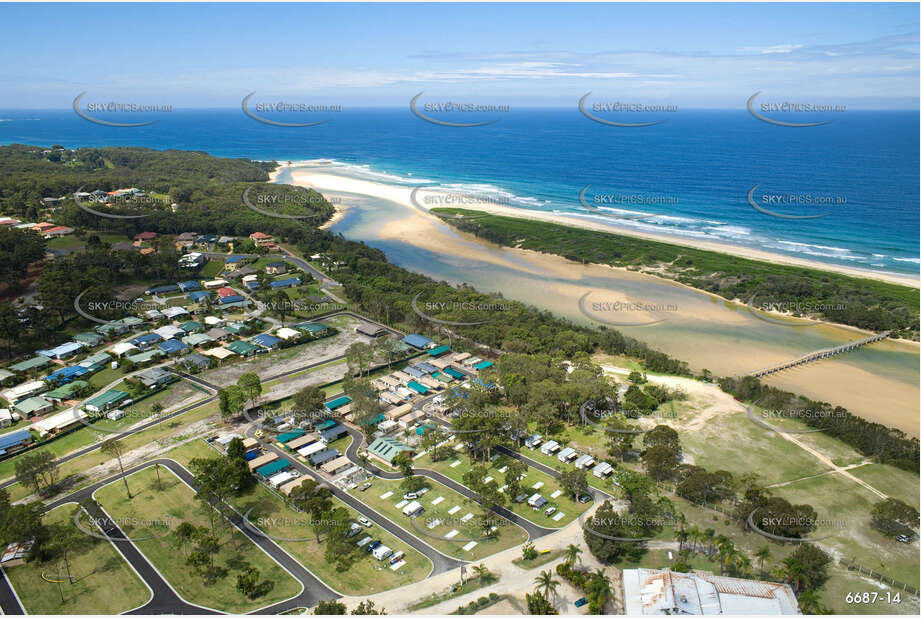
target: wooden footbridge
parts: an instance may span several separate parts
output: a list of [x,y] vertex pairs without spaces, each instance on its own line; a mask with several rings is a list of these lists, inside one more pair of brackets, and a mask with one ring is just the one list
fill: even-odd
[[795,367],[804,365],[854,350],[866,345],[886,339],[889,335],[891,331],[875,334],[863,339],[843,344],[830,348],[818,350],[807,354],[792,360],[782,362],[769,367],[751,372],[747,375],[759,378],[770,375]]

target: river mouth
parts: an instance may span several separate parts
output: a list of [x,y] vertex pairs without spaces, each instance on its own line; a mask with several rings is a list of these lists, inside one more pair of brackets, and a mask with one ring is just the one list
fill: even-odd
[[[433,215],[405,203],[406,187],[356,180],[312,167],[308,170],[288,169],[278,180],[316,188],[328,196],[340,198],[349,209],[329,230],[383,250],[394,264],[437,280],[466,284],[548,310],[579,323],[598,326],[606,324],[684,361],[697,370],[708,369],[716,375],[739,375],[865,336],[862,332],[843,326],[819,324],[805,328],[757,317],[745,306],[654,276],[601,265],[581,265],[556,256],[497,246],[456,230]],[[767,384],[846,408],[856,415],[919,436],[919,346],[911,342],[883,341],[836,357],[786,371],[764,379]]]

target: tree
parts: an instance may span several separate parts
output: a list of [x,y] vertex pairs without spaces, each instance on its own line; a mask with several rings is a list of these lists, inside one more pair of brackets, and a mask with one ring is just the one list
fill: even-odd
[[127,482],[127,477],[125,474],[121,457],[125,451],[124,445],[117,439],[112,438],[103,442],[99,450],[108,457],[115,457],[117,460],[127,496],[129,500],[133,497]]
[[37,494],[52,490],[56,486],[58,472],[57,465],[53,454],[48,451],[41,450],[36,452],[22,455],[15,463],[15,474],[17,482],[32,489]]
[[680,452],[681,448],[678,432],[666,425],[658,425],[644,435],[643,439],[643,443],[646,448],[657,446],[664,446],[676,452]]
[[320,601],[314,609],[313,614],[316,615],[343,615],[347,614],[347,607],[339,601],[335,600],[328,601]]
[[539,555],[532,541],[529,541],[522,546],[522,559],[526,561],[534,560]]
[[526,598],[528,613],[530,615],[555,615],[559,612],[539,593],[530,594],[526,593]]
[[765,573],[764,568],[764,563],[771,555],[770,547],[766,544],[755,552],[754,557],[759,560],[759,570],[762,575]]
[[360,602],[356,608],[352,610],[351,615],[386,615],[387,613],[384,608],[376,609],[374,601],[370,600],[366,600]]
[[347,363],[352,374],[356,373],[360,378],[364,375],[366,368],[372,363],[374,350],[371,345],[359,341],[348,346],[345,351],[345,355]]
[[295,394],[292,398],[293,406],[292,413],[296,423],[307,421],[313,424],[318,417],[318,412],[325,410],[324,403],[326,398],[324,393],[318,386],[308,386]]
[[820,595],[815,590],[802,590],[797,598],[799,608],[803,615],[822,615],[833,614],[832,610],[822,603]]
[[612,596],[612,583],[609,577],[605,574],[604,570],[599,568],[590,577],[585,587],[590,603],[590,611],[594,614],[602,614],[605,604]]
[[228,387],[218,390],[219,408],[222,418],[225,419],[231,418],[242,412],[246,397],[242,389],[236,385],[229,385]]
[[237,575],[237,581],[236,586],[237,590],[250,599],[254,599],[258,590],[258,585],[260,574],[259,570],[253,567],[249,567]]
[[805,576],[803,582],[805,585],[793,588],[797,590],[801,588],[814,590],[822,587],[828,579],[828,567],[832,561],[831,557],[825,552],[814,544],[809,543],[799,545],[790,557],[801,565],[802,572]]
[[581,559],[582,549],[578,546],[574,544],[569,544],[564,551],[565,558],[564,562],[571,568],[573,568],[577,562],[581,563]]
[[678,452],[664,445],[655,445],[645,451],[643,459],[647,474],[653,479],[657,481],[662,481],[672,478],[676,472],[680,463],[680,456]]
[[544,599],[549,602],[550,595],[555,594],[560,582],[554,578],[552,571],[547,570],[541,572],[534,580],[535,586],[535,590],[543,595]]
[[[71,572],[70,558],[72,553],[78,552],[87,545],[90,539],[77,528],[69,523],[74,517],[70,517],[66,523],[55,526],[52,530],[52,544],[51,551],[59,554],[64,563],[68,580],[72,584],[76,582]],[[75,511],[80,508],[76,506]]]
[[245,372],[237,379],[237,384],[242,390],[246,400],[250,401],[254,406],[256,401],[263,391],[261,381],[257,373],[251,372]]
[[559,478],[560,486],[570,494],[575,499],[589,492],[589,487],[585,471],[574,468],[572,469],[566,469],[561,472]]
[[892,538],[902,535],[912,538],[916,535],[914,531],[919,525],[919,511],[913,507],[895,498],[888,498],[873,505],[871,512],[871,526],[886,536]]

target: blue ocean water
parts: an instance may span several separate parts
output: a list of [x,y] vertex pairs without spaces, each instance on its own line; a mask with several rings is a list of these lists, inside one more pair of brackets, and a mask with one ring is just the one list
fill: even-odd
[[[871,270],[917,274],[919,266],[919,113],[854,111],[836,115],[832,124],[810,128],[780,127],[758,121],[744,110],[690,110],[669,114],[665,123],[645,128],[611,127],[588,120],[575,109],[532,109],[503,114],[497,123],[475,128],[444,127],[422,121],[405,109],[345,109],[320,126],[296,128],[269,126],[246,117],[239,109],[179,110],[159,115],[157,124],[133,128],[100,126],[78,117],[72,110],[0,111],[0,143],[59,144],[69,147],[128,145],[205,151],[218,156],[318,162],[350,175],[405,185],[436,183],[487,197],[503,205],[599,217],[650,214],[650,218],[619,220],[620,224],[643,230],[735,244],[831,263]],[[772,212],[827,215],[811,219],[787,219],[767,215],[750,206],[748,192],[756,186],[755,201]],[[829,203],[794,206],[772,204],[769,196],[790,196]]]

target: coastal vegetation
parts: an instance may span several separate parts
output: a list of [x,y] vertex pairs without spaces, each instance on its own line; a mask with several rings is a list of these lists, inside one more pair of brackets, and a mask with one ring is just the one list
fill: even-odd
[[[582,263],[595,263],[649,272],[728,299],[749,302],[755,307],[775,308],[799,317],[809,317],[875,331],[893,331],[894,336],[917,339],[919,334],[919,289],[815,269],[754,260],[726,254],[627,236],[531,220],[485,214],[479,211],[439,208],[432,211],[454,227],[500,245],[554,254]],[[472,218],[449,216],[459,214]]]

